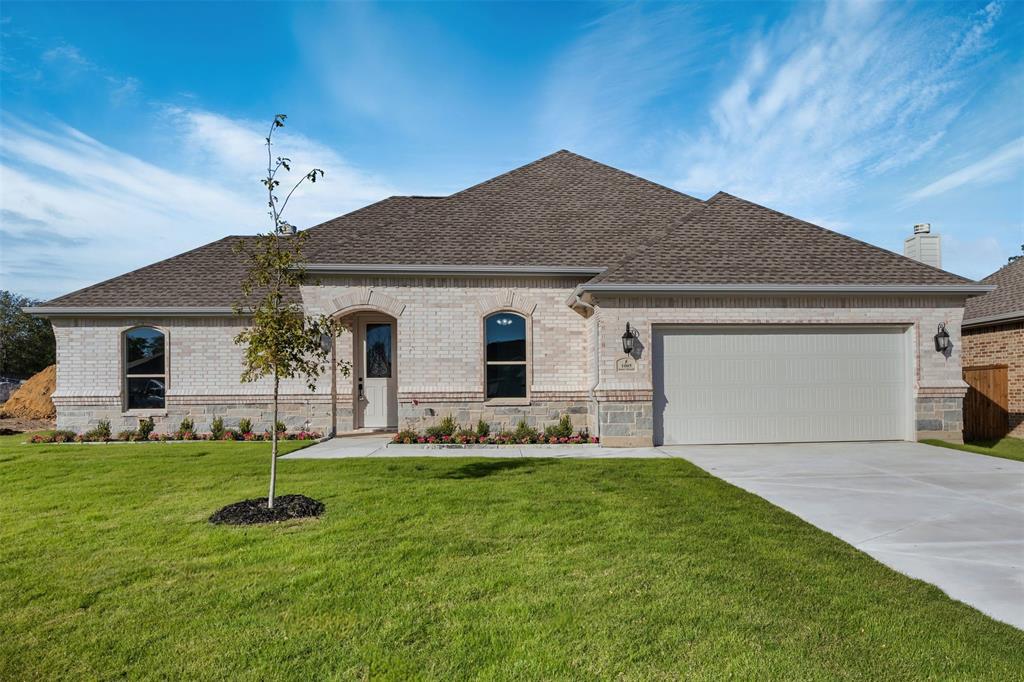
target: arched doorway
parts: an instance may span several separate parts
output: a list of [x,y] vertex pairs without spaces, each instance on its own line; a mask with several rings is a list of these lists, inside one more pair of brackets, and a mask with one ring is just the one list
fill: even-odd
[[[352,429],[394,430],[398,425],[398,371],[397,318],[375,306],[367,305],[356,305],[343,308],[332,316],[337,323],[351,334],[351,344],[335,339],[335,349],[338,359],[351,361],[351,402],[344,399],[348,379],[344,380],[340,392],[336,386],[338,375],[334,366],[335,381],[332,385],[332,402],[336,419],[341,422],[343,431],[349,422]],[[351,403],[351,421],[345,412]],[[339,406],[343,412],[338,415]]]

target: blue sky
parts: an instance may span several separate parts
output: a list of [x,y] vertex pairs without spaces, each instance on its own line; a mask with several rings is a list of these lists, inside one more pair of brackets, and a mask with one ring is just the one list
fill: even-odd
[[944,267],[979,278],[1003,264],[1024,240],[1024,3],[998,2],[907,4],[849,3],[570,4],[458,3],[4,3],[0,11],[0,286],[35,297],[50,298],[221,237],[267,229],[260,184],[261,139],[273,113],[290,116],[278,147],[300,166],[321,166],[328,178],[298,195],[289,220],[303,228],[388,195],[449,193],[564,147],[703,198],[721,189],[899,252],[914,222],[930,222],[944,238]]

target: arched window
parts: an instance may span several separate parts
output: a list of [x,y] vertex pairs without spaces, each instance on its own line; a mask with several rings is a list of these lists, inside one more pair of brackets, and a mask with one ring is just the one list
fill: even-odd
[[136,327],[125,332],[125,380],[128,409],[161,409],[165,407],[166,367],[165,334],[158,330],[150,327]]
[[526,319],[520,315],[508,312],[499,312],[485,318],[485,354],[486,382],[485,391],[487,399],[522,398],[527,397],[527,350]]

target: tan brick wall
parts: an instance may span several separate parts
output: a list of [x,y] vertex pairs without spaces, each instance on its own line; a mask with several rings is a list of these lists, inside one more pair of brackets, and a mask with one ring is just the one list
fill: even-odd
[[[641,344],[650,347],[653,324],[771,323],[776,324],[906,324],[915,338],[915,396],[943,406],[964,393],[960,366],[962,301],[958,298],[770,296],[766,297],[672,296],[605,297],[595,300],[597,313],[589,318],[566,306],[578,278],[417,277],[322,277],[319,285],[302,287],[308,312],[330,314],[355,310],[384,310],[397,317],[399,414],[420,421],[429,409],[484,414],[483,316],[503,306],[526,312],[530,318],[532,371],[531,396],[537,409],[573,408],[574,419],[585,420],[592,431],[616,423],[607,433],[631,445],[651,437],[652,378],[649,349],[640,356],[636,373],[615,372],[615,361],[622,357],[621,336],[627,321],[639,331]],[[249,385],[241,383],[242,349],[232,342],[243,323],[234,318],[53,320],[58,343],[57,411],[78,426],[108,414],[127,423],[138,419],[121,411],[121,334],[130,327],[147,323],[168,333],[168,421],[192,409],[205,419],[215,409],[228,409],[233,405],[266,405],[271,391],[269,379]],[[312,396],[300,380],[284,381],[282,391],[292,421],[313,420],[314,429],[329,428],[329,376],[323,376]],[[339,429],[351,426],[351,379],[338,376]],[[934,351],[932,338],[938,322],[945,322],[954,341],[949,359]],[[339,360],[352,359],[352,335],[344,333],[338,343]],[[523,407],[519,412],[528,419],[548,420],[549,416]],[[515,410],[503,410],[501,416],[513,419]],[[596,384],[596,401],[590,400],[589,389]]]
[[[732,296],[658,295],[604,296],[595,297],[600,338],[600,380],[597,387],[598,400],[610,402],[633,401],[650,402],[653,390],[652,367],[650,349],[654,325],[667,324],[878,324],[907,326],[915,338],[914,389],[916,398],[931,403],[933,397],[962,398],[966,388],[961,377],[960,325],[962,318],[962,299],[957,297],[845,296]],[[621,338],[627,322],[639,332],[639,341],[644,347],[635,372],[617,372],[614,363],[623,356]],[[940,322],[945,323],[952,338],[952,352],[948,358],[935,351],[933,337]],[[961,428],[958,422],[949,421],[944,424],[940,432],[947,435]],[[936,434],[920,432],[921,437]],[[603,424],[605,411],[600,410]]]
[[[528,313],[531,342],[532,375],[531,396],[544,400],[557,400],[588,391],[590,370],[588,347],[587,320],[569,308],[566,301],[579,279],[397,277],[322,277],[318,286],[303,287],[304,306],[313,314],[333,314],[365,309],[359,302],[383,295],[397,313],[398,383],[401,401],[424,399],[441,402],[455,400],[479,401],[484,399],[483,317],[501,307]],[[352,361],[351,337],[347,336],[348,344],[339,347],[339,358]],[[345,382],[339,389],[351,392],[351,383]]]
[[1008,364],[1008,379],[1010,435],[1019,438],[1024,438],[1024,321],[1018,321],[1014,323],[964,330],[964,367],[997,364]]

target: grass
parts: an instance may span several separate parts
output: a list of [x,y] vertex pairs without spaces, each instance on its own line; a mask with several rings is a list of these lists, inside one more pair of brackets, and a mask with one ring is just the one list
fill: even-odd
[[1024,461],[1024,439],[1006,437],[995,441],[982,441],[964,444],[957,444],[935,439],[929,439],[921,441],[927,444],[1018,461]]
[[325,517],[268,527],[212,527],[205,518],[221,505],[265,493],[267,444],[242,443],[28,446],[0,440],[0,623],[0,669],[6,679],[110,678],[267,679],[381,678],[624,679],[1019,679],[1024,665],[1024,633],[950,599],[933,586],[899,575],[824,532],[680,460],[492,460],[415,458],[280,462],[280,492],[308,494],[327,503]]

